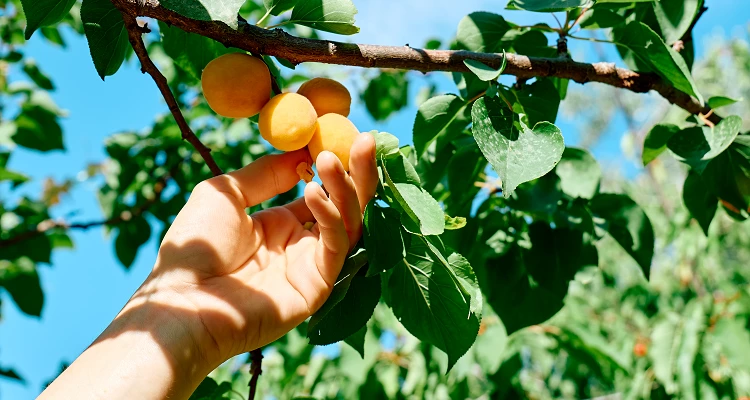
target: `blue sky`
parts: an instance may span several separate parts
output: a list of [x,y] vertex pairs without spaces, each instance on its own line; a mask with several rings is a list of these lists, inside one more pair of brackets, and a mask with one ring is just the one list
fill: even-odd
[[[3,366],[12,366],[27,379],[26,386],[0,379],[0,399],[29,399],[38,395],[42,384],[57,373],[61,361],[72,361],[107,325],[149,272],[156,255],[157,243],[153,239],[143,247],[133,267],[126,272],[116,260],[111,242],[99,228],[85,232],[72,232],[76,250],[55,252],[52,265],[40,269],[46,300],[41,320],[20,314],[10,299],[3,293],[2,313],[3,319],[0,331],[0,359]],[[118,131],[143,129],[152,123],[156,114],[165,112],[166,108],[155,86],[149,77],[141,74],[137,63],[130,63],[104,82],[99,79],[89,58],[87,44],[82,38],[66,32],[67,50],[48,45],[36,34],[25,49],[53,79],[58,88],[52,96],[70,115],[63,120],[66,151],[43,154],[20,149],[15,152],[9,167],[30,174],[35,180],[23,190],[29,193],[39,193],[44,177],[51,176],[59,180],[74,176],[88,164],[104,159],[102,141],[109,135]],[[429,37],[451,38],[461,17],[473,11],[494,11],[517,23],[554,22],[548,15],[503,11],[502,2],[495,0],[382,0],[376,1],[354,0],[360,11],[356,19],[362,33],[346,40],[367,43],[419,46]],[[746,28],[750,15],[744,0],[708,1],[710,9],[696,27],[698,57],[704,53],[704,39],[714,34],[734,35]],[[416,109],[413,104],[384,123],[374,123],[366,113],[361,103],[357,101],[351,117],[361,131],[377,129],[395,133],[404,143],[408,142]],[[96,183],[85,183],[77,187],[56,210],[56,216],[78,211],[77,220],[93,220],[101,217],[95,195]],[[576,135],[570,121],[561,120],[559,124],[568,144],[575,144]],[[451,82],[442,74],[433,74],[442,91],[455,91]],[[360,70],[330,66],[326,73],[358,75]],[[602,153],[615,154],[619,151],[619,139],[602,147]],[[411,100],[425,81],[415,75],[411,87]],[[573,42],[571,46],[573,53],[586,47],[589,43]],[[624,131],[623,126],[612,126],[611,130]]]

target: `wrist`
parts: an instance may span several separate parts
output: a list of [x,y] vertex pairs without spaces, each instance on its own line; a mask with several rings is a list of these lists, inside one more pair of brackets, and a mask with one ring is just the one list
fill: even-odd
[[102,336],[106,335],[111,328],[114,332],[125,330],[138,330],[147,332],[151,335],[174,366],[176,371],[188,379],[198,379],[199,383],[205,376],[224,361],[221,356],[216,342],[201,321],[200,310],[182,294],[180,290],[169,285],[163,285],[159,277],[149,276],[142,286],[138,289]]

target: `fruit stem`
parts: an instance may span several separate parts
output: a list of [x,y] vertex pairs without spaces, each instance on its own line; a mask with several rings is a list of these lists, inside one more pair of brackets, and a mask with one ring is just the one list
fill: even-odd
[[286,21],[285,21],[266,27],[266,29],[271,29],[276,28],[287,24],[291,21],[288,20]]
[[263,22],[265,20],[270,16],[272,9],[273,8],[269,9],[268,9],[266,13],[257,21],[255,25],[260,27]]

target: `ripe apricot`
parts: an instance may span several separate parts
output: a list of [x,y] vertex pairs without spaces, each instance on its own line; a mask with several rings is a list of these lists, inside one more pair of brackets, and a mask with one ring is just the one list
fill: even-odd
[[351,96],[348,90],[340,83],[334,80],[325,78],[315,78],[302,84],[298,90],[298,93],[308,98],[313,105],[319,117],[329,113],[334,113],[339,114],[345,117],[349,115],[351,102]]
[[201,81],[204,96],[209,105],[216,113],[226,117],[237,118],[247,118],[256,115],[269,100],[271,91],[270,73],[265,63],[259,59],[243,53],[229,53],[221,56],[209,62],[202,73]]
[[634,345],[633,350],[633,352],[636,357],[642,357],[646,356],[648,352],[648,345],[642,342],[638,342]]
[[274,147],[283,151],[293,151],[305,147],[311,139],[316,130],[317,122],[317,116],[314,108],[308,99],[296,93],[283,93],[272,98],[261,110],[259,118],[259,129],[262,137]]
[[318,118],[318,123],[314,134],[308,145],[308,148],[313,159],[316,160],[319,154],[325,150],[332,152],[338,157],[346,171],[349,171],[349,156],[350,150],[359,132],[355,125],[345,117],[341,115],[333,113],[329,113]]

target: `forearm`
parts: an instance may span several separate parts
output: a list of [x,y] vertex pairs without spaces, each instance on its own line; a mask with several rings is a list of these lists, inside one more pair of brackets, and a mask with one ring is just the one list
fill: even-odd
[[158,298],[150,293],[147,282],[133,297],[111,324],[76,361],[51,384],[39,399],[186,399],[214,366],[206,360],[201,347],[204,338],[200,327],[190,325],[201,323],[194,318],[195,312],[188,307],[180,307],[174,296],[160,292]]

